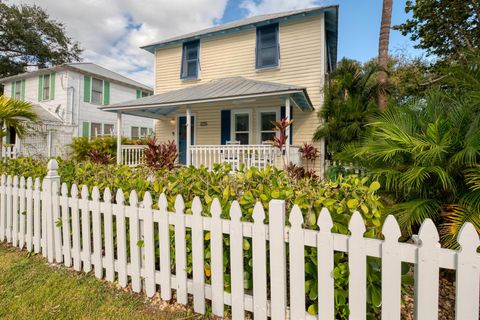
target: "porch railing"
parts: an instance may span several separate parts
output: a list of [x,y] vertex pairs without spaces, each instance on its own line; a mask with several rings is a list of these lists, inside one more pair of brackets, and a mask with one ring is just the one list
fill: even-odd
[[253,167],[260,169],[264,169],[267,165],[275,165],[276,158],[273,146],[269,145],[192,145],[190,148],[192,165],[196,167],[203,165],[209,169],[213,168],[214,164],[223,163],[229,163],[232,167],[233,170],[238,170],[242,164],[245,165],[246,169]]
[[136,166],[140,164],[144,161],[144,158],[146,146],[144,145],[123,145],[121,146],[122,156],[122,164],[125,165],[132,166]]
[[10,158],[14,159],[17,158],[18,154],[18,151],[16,147],[14,146],[3,146],[1,152],[1,159],[5,159]]

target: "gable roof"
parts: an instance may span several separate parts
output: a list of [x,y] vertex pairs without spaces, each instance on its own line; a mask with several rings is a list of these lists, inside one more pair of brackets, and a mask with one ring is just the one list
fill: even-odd
[[176,110],[180,106],[188,104],[189,105],[219,101],[224,101],[240,99],[248,99],[254,97],[263,97],[285,95],[290,95],[295,104],[303,110],[313,109],[305,87],[279,83],[247,79],[243,77],[228,77],[180,89],[129,101],[123,102],[108,106],[100,107],[103,111],[121,111],[127,114],[129,110],[140,116],[142,112],[147,117],[165,115]]
[[67,63],[57,66],[49,68],[40,69],[33,71],[19,74],[1,79],[0,78],[0,83],[5,83],[16,80],[28,77],[32,77],[43,74],[49,73],[53,71],[57,71],[70,70],[80,73],[98,77],[132,87],[139,88],[143,89],[150,92],[154,92],[152,88],[146,85],[124,76],[105,68],[93,63],[87,63],[80,62],[76,63]]
[[[333,6],[323,6],[296,10],[292,10],[284,12],[260,15],[251,17],[212,27],[198,31],[181,35],[150,44],[142,47],[141,48],[153,53],[158,48],[174,45],[187,41],[207,38],[232,32],[251,29],[259,26],[277,22],[284,20],[301,18],[307,16],[311,16],[325,13],[326,19],[327,40],[332,51],[332,56],[336,57],[337,37],[338,9],[338,5]],[[333,64],[337,62],[335,60]]]

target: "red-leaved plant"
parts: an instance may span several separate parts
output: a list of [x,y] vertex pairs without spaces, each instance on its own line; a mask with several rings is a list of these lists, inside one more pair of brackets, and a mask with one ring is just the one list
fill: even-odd
[[303,146],[299,148],[299,154],[300,152],[302,158],[306,160],[306,167],[307,171],[309,170],[308,165],[310,161],[314,162],[319,156],[319,152],[317,148],[312,145],[314,144],[307,143],[303,143]]
[[178,156],[178,153],[176,145],[174,141],[169,141],[165,143],[158,143],[155,137],[153,138],[146,138],[146,144],[147,146],[144,153],[144,162],[146,167],[152,170],[156,170],[167,169],[172,170],[175,166],[175,162]]
[[286,134],[287,130],[294,121],[295,120],[288,120],[288,118],[283,118],[279,121],[271,121],[271,122],[274,127],[274,131],[279,131],[279,136],[275,135],[273,141],[273,146],[280,150],[284,167],[284,169],[287,165],[287,161],[285,156],[283,153],[284,147],[287,140],[289,136]]
[[110,164],[114,162],[114,158],[109,154],[101,151],[102,150],[96,149],[92,149],[94,150],[89,151],[87,155],[88,155],[88,159],[92,162],[96,164]]

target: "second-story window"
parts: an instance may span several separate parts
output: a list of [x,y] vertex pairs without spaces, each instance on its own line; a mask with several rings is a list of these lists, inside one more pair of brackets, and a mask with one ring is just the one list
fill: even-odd
[[50,76],[49,74],[43,76],[43,92],[42,94],[43,100],[50,100]]
[[18,81],[16,81],[14,87],[14,98],[18,100],[21,100],[22,98],[22,81],[20,80]]
[[258,69],[278,66],[279,58],[278,24],[272,24],[266,26],[258,27],[257,30],[256,62],[256,68]]
[[199,62],[199,53],[200,41],[190,41],[192,42],[187,42],[183,44],[182,62],[181,71],[181,79],[194,79],[198,78]]
[[92,79],[92,100],[91,102],[95,104],[102,104],[103,98],[103,81],[99,79],[93,78]]

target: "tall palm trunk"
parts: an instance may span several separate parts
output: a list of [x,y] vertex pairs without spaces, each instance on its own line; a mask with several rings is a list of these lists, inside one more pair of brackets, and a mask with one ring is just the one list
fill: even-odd
[[391,26],[392,6],[392,0],[383,0],[382,17],[381,22],[379,42],[379,46],[378,63],[380,71],[378,74],[378,79],[380,88],[378,102],[379,108],[382,112],[386,109],[387,101],[387,97],[386,90],[388,82],[388,53],[390,30]]

